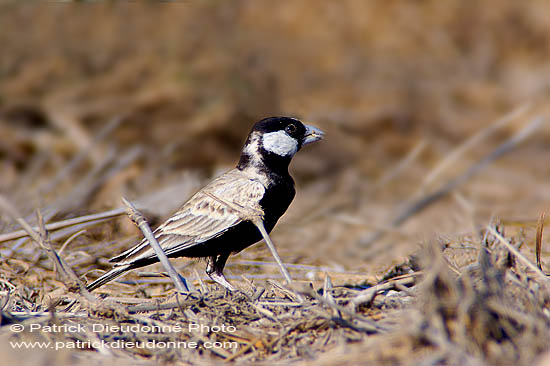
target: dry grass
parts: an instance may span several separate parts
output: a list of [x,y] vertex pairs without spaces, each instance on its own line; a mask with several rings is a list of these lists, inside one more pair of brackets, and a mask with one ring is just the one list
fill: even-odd
[[[287,288],[271,280],[266,288],[246,280],[240,292],[230,293],[199,281],[200,291],[182,295],[157,283],[142,284],[132,297],[123,297],[120,291],[103,290],[100,298],[79,294],[77,288],[51,292],[36,289],[55,281],[53,271],[38,267],[33,270],[41,279],[21,278],[17,268],[24,260],[13,258],[2,267],[2,290],[4,295],[1,336],[6,347],[14,342],[41,342],[61,349],[75,347],[78,352],[97,351],[105,356],[137,360],[153,360],[160,363],[196,364],[219,361],[252,362],[284,362],[315,359],[330,364],[351,364],[368,361],[379,364],[459,364],[530,365],[549,349],[547,340],[550,335],[550,278],[533,271],[515,256],[508,247],[520,248],[524,245],[523,238],[514,238],[510,244],[492,228],[482,240],[440,242],[425,248],[378,283],[366,288],[333,285],[327,274],[323,288],[297,284]],[[15,324],[24,326],[24,331],[17,333],[9,328]],[[453,261],[454,255],[462,259],[460,264]]]

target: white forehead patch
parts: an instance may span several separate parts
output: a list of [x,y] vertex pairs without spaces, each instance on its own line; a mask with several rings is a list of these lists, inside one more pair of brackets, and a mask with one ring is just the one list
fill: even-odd
[[263,135],[263,145],[264,149],[271,152],[281,156],[290,156],[294,155],[297,151],[298,147],[298,142],[293,138],[283,131],[278,131],[274,132],[270,132]]

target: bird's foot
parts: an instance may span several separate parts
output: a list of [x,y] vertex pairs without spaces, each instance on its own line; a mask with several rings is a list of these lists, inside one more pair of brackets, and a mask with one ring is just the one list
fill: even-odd
[[223,273],[220,273],[214,272],[207,275],[212,279],[212,280],[225,288],[231,292],[236,291],[235,287],[232,286],[225,277]]

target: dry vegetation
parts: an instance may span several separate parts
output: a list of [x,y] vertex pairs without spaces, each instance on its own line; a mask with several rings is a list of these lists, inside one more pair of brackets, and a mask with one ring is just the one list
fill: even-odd
[[[548,157],[550,73],[548,61],[549,5],[544,0],[467,2],[461,1],[319,1],[296,2],[251,1],[154,4],[21,4],[9,1],[0,2],[0,193],[0,311],[0,351],[4,360],[24,364],[136,364],[293,363],[300,364],[529,365],[550,363],[550,281],[535,264],[537,220],[550,204]],[[106,260],[134,243],[141,235],[121,209],[123,195],[138,204],[153,225],[172,213],[196,189],[234,164],[246,133],[255,119],[277,114],[300,116],[325,130],[328,139],[299,153],[291,168],[298,185],[298,197],[271,236],[296,282],[286,287],[264,244],[255,246],[229,259],[226,275],[241,291],[230,295],[204,279],[204,263],[185,259],[174,260],[177,269],[199,290],[188,295],[177,294],[159,266],[147,267],[89,294],[79,290],[78,279],[88,282],[110,267]],[[21,228],[12,215],[38,227],[37,208],[47,225],[105,212],[103,217],[41,232],[35,241],[24,235],[7,236]],[[199,349],[151,349],[94,347],[92,341],[197,342]],[[13,349],[9,341],[91,342],[79,350]],[[81,325],[88,331],[29,332],[30,325]],[[235,331],[188,331],[188,324],[235,326]],[[89,331],[95,325],[142,326],[128,331]],[[549,245],[543,230],[541,268],[549,272]],[[145,326],[183,327],[181,332],[144,333]],[[209,341],[236,342],[237,348],[205,348]],[[23,323],[28,330],[15,335],[9,326]]]

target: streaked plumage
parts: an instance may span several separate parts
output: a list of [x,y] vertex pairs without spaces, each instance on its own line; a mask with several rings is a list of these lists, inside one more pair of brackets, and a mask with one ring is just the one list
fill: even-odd
[[[294,154],[304,145],[321,139],[324,133],[313,127],[304,125],[298,120],[287,117],[266,118],[255,124],[246,141],[237,167],[215,179],[195,194],[173,215],[154,231],[155,236],[168,257],[208,257],[207,274],[215,281],[229,289],[233,289],[223,275],[223,269],[229,254],[238,252],[262,239],[261,234],[251,221],[246,220],[247,215],[262,215],[265,229],[269,233],[295,197],[294,181],[288,172],[288,166]],[[114,268],[87,286],[90,291],[132,269],[158,262],[158,257],[145,239],[135,246],[110,260],[116,264]]]

